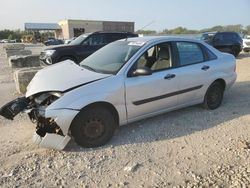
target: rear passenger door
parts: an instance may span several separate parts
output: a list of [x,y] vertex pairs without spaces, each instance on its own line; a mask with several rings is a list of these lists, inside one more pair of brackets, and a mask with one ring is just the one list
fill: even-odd
[[204,48],[201,44],[193,42],[184,42],[180,41],[175,43],[176,50],[178,58],[178,69],[177,67],[178,77],[180,82],[179,87],[178,104],[181,105],[189,104],[202,99],[204,96],[204,86],[208,81],[209,75],[211,72],[211,68],[210,61],[205,61],[208,59],[204,53]]

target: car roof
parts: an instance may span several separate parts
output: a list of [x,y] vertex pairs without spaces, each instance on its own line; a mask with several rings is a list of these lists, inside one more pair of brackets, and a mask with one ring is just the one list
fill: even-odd
[[210,32],[205,32],[201,34],[215,34],[219,32],[215,31],[212,31]]
[[124,39],[120,40],[122,41],[137,42],[146,43],[165,41],[180,41],[195,42],[202,43],[202,41],[195,39],[182,37],[168,36],[146,36],[144,37],[136,37]]
[[81,34],[81,36],[88,36],[94,34],[103,34],[101,33],[106,34],[127,34],[138,35],[131,32],[116,31],[95,31],[97,32],[93,32],[85,33]]
[[93,32],[93,34],[96,33],[112,33],[110,34],[115,33],[129,34],[134,34],[132,32],[120,31],[95,31],[97,32]]

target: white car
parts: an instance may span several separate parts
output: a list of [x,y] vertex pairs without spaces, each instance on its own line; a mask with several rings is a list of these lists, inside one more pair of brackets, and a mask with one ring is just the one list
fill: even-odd
[[130,38],[114,42],[99,50],[84,60],[78,65],[68,60],[45,68],[38,72],[28,86],[26,96],[11,102],[1,108],[0,115],[12,120],[19,112],[24,111],[28,114],[31,120],[37,124],[34,140],[38,145],[61,150],[65,147],[69,140],[73,137],[76,143],[84,147],[98,147],[108,142],[112,137],[116,128],[120,125],[124,125],[148,117],[189,106],[201,103],[207,109],[214,110],[221,105],[224,91],[231,87],[236,79],[236,62],[234,56],[220,52],[206,43],[197,40],[167,37],[143,37],[141,38]]
[[250,50],[250,35],[245,35],[243,38],[243,51],[245,52],[249,52]]

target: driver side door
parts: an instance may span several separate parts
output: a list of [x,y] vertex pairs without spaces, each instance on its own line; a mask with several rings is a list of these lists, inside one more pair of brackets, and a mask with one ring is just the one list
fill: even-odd
[[[174,107],[177,105],[177,97],[176,93],[179,84],[177,74],[175,68],[175,62],[173,56],[172,50],[171,43],[161,43],[147,49],[141,56],[134,64],[129,72],[127,78],[125,78],[126,95],[126,102],[128,121],[129,122],[149,116]],[[131,76],[131,72],[132,72],[139,68],[144,68],[142,67],[146,67],[151,69],[152,73],[151,75],[143,76]]]

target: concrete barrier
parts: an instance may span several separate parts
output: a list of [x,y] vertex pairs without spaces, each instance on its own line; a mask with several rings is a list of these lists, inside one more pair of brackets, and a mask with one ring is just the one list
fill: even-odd
[[26,55],[30,55],[33,53],[29,50],[17,50],[9,49],[11,50],[6,50],[5,53],[5,57],[7,58],[11,56],[17,56]]
[[3,56],[7,58],[11,56],[20,55],[30,55],[33,53],[29,50],[25,50],[25,44],[19,43],[14,43],[12,44],[5,44],[1,45],[1,49],[3,52]]
[[28,85],[37,72],[43,68],[44,67],[33,67],[31,68],[26,68],[20,69],[14,72],[14,79],[16,87],[17,92],[20,94],[24,94],[26,93],[26,89]]
[[25,49],[25,45],[21,43],[11,43],[7,44],[4,44],[3,47],[4,50],[24,50]]
[[9,59],[9,63],[10,67],[15,68],[33,67],[37,67],[40,66],[39,55],[31,55],[27,56],[11,56]]

